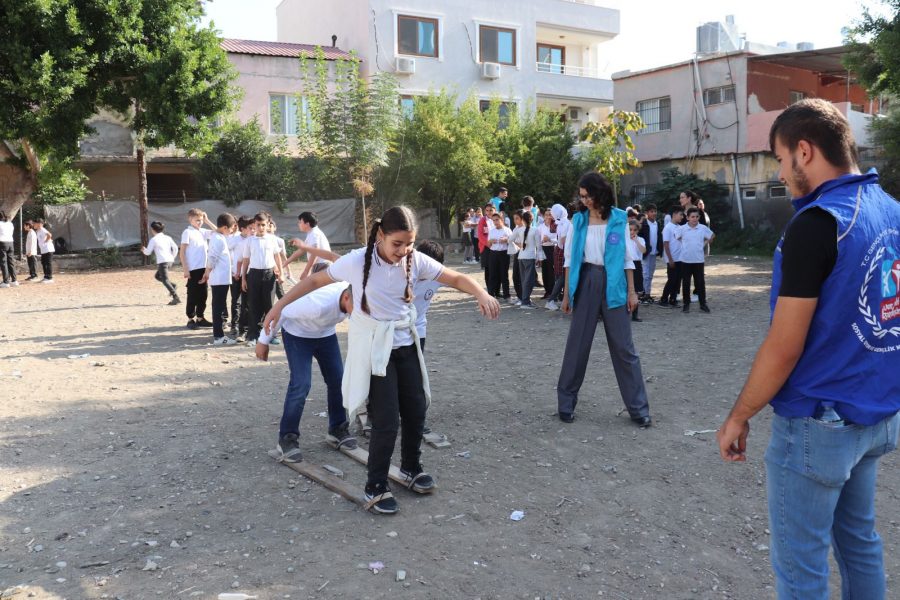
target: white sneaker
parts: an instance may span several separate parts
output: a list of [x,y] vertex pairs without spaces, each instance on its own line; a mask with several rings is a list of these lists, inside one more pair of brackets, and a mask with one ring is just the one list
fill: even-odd
[[19,282],[17,281],[12,281],[11,283],[10,281],[10,286],[13,287],[17,287],[19,286]]
[[0,288],[8,288],[11,286],[7,283],[0,283]]
[[251,347],[255,347],[257,343],[257,340],[255,339],[251,340],[248,340],[246,343],[247,346]]
[[516,306],[522,306],[522,301],[518,299],[517,299],[514,304]]
[[559,306],[555,301],[551,300],[546,303],[545,307],[547,310],[554,311],[559,310]]
[[509,297],[507,301],[509,305],[515,305],[517,301],[518,300],[513,297]]
[[53,279],[49,279],[45,278],[41,280],[40,283],[45,284],[53,284],[54,282],[54,280]]
[[234,339],[224,336],[220,338],[215,338],[212,345],[233,345],[237,343]]
[[531,304],[521,304],[520,307],[520,309],[524,309],[529,310],[534,309],[537,307],[535,305]]

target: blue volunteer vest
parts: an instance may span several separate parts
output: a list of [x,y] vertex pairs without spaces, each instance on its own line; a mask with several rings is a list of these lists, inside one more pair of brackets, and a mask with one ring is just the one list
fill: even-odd
[[[834,269],[823,285],[802,356],[787,381],[770,403],[778,415],[788,418],[813,416],[821,402],[833,402],[838,413],[853,423],[872,425],[900,411],[900,205],[880,187],[875,169],[864,175],[847,175],[824,183],[811,194],[792,201],[798,214],[815,207],[825,210],[837,220],[838,256]],[[773,315],[782,279],[782,238],[775,252],[770,304]]]
[[[624,271],[626,242],[627,238],[627,216],[624,210],[613,208],[607,224],[605,243],[604,261],[607,284],[606,295],[608,308],[614,309],[625,305],[627,298],[627,284]],[[572,220],[573,232],[567,243],[572,243],[569,273],[569,298],[571,306],[574,308],[583,257],[589,221],[589,211],[575,212]]]

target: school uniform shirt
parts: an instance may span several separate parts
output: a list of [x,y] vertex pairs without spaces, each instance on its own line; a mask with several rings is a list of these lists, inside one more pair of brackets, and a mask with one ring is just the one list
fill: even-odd
[[275,255],[278,251],[278,245],[275,237],[267,234],[262,237],[256,236],[248,236],[243,249],[243,258],[249,259],[248,269],[254,269],[267,270],[274,269],[276,265]]
[[635,240],[629,237],[626,241],[626,258],[636,262],[642,261],[643,253]]
[[557,230],[556,234],[557,238],[557,245],[560,249],[564,249],[566,245],[563,238],[567,237],[571,232],[571,223],[566,219],[562,219],[557,222]]
[[[546,225],[546,223],[541,223],[537,228],[541,242],[541,245],[546,247],[555,246],[557,243],[557,232],[551,231],[549,226]],[[545,236],[549,239],[545,242],[543,240]]]
[[228,246],[228,240],[223,234],[216,232],[210,239],[207,262],[207,267],[211,269],[208,279],[208,285],[215,286],[230,285],[232,280],[231,273],[231,258]]
[[488,231],[488,242],[489,246],[492,251],[498,251],[507,252],[508,248],[508,244],[499,240],[503,237],[509,238],[512,233],[506,226],[502,228],[493,228]]
[[513,231],[513,242],[519,247],[518,260],[533,260],[540,261],[544,259],[544,255],[541,247],[539,230],[535,227],[528,228],[528,236],[525,235],[526,227],[522,226]]
[[144,255],[148,256],[155,251],[157,264],[173,263],[178,252],[178,247],[170,236],[162,232],[156,234],[150,239],[146,248],[142,251]]
[[38,245],[36,232],[33,229],[28,231],[26,238],[25,247],[25,251],[27,255],[32,256],[37,255],[38,251]]
[[524,232],[524,226],[520,226],[522,227],[517,227],[511,231],[507,245],[507,254],[511,256],[511,257],[517,255],[520,250],[520,246],[518,244],[515,240],[516,236],[516,231],[520,229],[523,234]]
[[[331,247],[329,241],[325,235],[317,225],[308,232],[304,243],[311,247],[331,252]],[[318,257],[313,257],[313,265],[320,263],[326,264],[330,264],[332,262]]]
[[473,226],[470,219],[468,218],[464,218],[461,224],[462,226],[462,230],[463,234],[467,234],[471,232]]
[[234,274],[239,275],[240,273],[240,264],[243,258],[244,247],[247,241],[252,236],[243,236],[239,233],[235,233],[228,238],[230,252],[232,260],[232,264],[231,269]]
[[286,252],[286,246],[285,242],[281,237],[275,236],[273,237],[275,237],[278,248],[278,253],[281,254],[285,254]]
[[324,286],[308,294],[285,306],[278,321],[273,325],[271,334],[261,331],[257,342],[267,345],[282,327],[293,336],[310,339],[320,339],[336,334],[335,327],[349,316],[342,311],[340,305],[340,297],[347,288],[348,284],[344,282],[339,282]]
[[649,233],[649,246],[648,250],[650,254],[656,255],[658,254],[658,250],[657,246],[658,242],[658,236],[659,224],[655,221],[651,221],[647,220],[647,224]]
[[676,239],[681,242],[681,262],[695,264],[705,262],[705,242],[713,237],[713,232],[705,225],[699,224],[693,228],[689,225],[684,225],[679,228],[675,234]]
[[[674,262],[681,262],[681,249],[682,245],[680,240],[676,236],[677,231],[681,226],[671,222],[663,228],[663,242],[669,242],[669,251]],[[664,252],[664,257],[668,259]]]
[[434,295],[442,285],[442,284],[435,280],[424,279],[416,281],[413,290],[414,298],[413,303],[416,309],[417,315],[415,326],[417,330],[419,337],[424,339],[426,337],[427,321],[427,313]]
[[[381,259],[377,250],[373,250],[367,284],[365,289],[370,318],[380,321],[395,321],[409,318],[411,303],[406,303],[403,299],[407,284],[407,262],[411,260],[410,281],[414,283],[420,280],[435,280],[441,275],[444,269],[443,265],[421,252],[413,252],[398,263],[391,264]],[[363,288],[363,270],[367,248],[363,247],[352,251],[333,263],[326,269],[333,282],[344,281],[351,283],[353,294],[354,310],[363,313],[361,303]],[[412,333],[407,329],[395,329],[393,336],[393,349],[410,345],[413,341]]]
[[12,222],[6,221],[0,221],[0,242],[13,243],[13,234],[15,226]]
[[186,245],[185,252],[185,267],[190,271],[201,269],[205,269],[207,257],[207,242],[215,232],[213,230],[198,228],[191,226],[184,230],[181,239],[181,244]]
[[55,248],[48,231],[43,227],[35,231],[38,245],[41,254],[55,253]]

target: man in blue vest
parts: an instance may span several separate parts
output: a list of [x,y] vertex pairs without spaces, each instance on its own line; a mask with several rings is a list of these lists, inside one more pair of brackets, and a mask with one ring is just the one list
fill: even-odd
[[875,530],[875,488],[878,460],[897,446],[900,399],[900,205],[880,188],[876,171],[861,175],[857,166],[857,151],[846,118],[828,101],[813,99],[793,104],[778,117],[770,130],[770,145],[780,165],[779,177],[790,190],[796,212],[775,252],[771,298],[771,325],[736,403],[717,434],[721,457],[727,461],[744,461],[750,418],[770,403],[774,410],[771,441],[765,454],[773,568],[778,598],[828,599],[829,545],[840,568],[843,598],[884,599],[886,591],[881,541]]

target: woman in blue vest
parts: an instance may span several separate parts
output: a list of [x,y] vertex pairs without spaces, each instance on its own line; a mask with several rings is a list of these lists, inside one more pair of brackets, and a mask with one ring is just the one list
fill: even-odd
[[650,427],[652,421],[639,357],[635,350],[632,338],[630,314],[639,304],[633,281],[634,262],[626,258],[627,214],[614,206],[614,194],[608,182],[598,172],[588,172],[579,180],[579,194],[583,208],[573,216],[571,233],[565,248],[565,281],[562,311],[573,314],[557,388],[559,418],[564,422],[573,423],[577,396],[583,382],[598,321],[602,319],[615,374],[624,403],[632,420],[642,428]]

